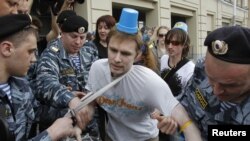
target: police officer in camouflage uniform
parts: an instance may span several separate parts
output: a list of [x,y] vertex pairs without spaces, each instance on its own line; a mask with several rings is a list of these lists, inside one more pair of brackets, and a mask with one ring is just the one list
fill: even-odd
[[[31,19],[29,15],[23,14],[19,14],[17,15],[7,15],[0,18],[0,64],[1,68],[0,77],[0,120],[1,118],[5,129],[1,128],[0,134],[0,140],[3,141],[24,141],[28,140],[29,133],[30,129],[32,123],[35,118],[34,110],[34,106],[38,106],[38,102],[34,100],[33,94],[32,94],[27,81],[24,77],[26,75],[30,65],[36,61],[35,56],[37,38],[36,40],[37,33],[36,30],[32,28],[31,23]],[[74,135],[75,131],[72,125],[73,122],[71,118],[65,118],[67,117],[56,120],[54,124],[44,131],[35,137],[29,140],[38,140],[45,141],[58,140],[64,137]]]
[[204,44],[209,48],[204,59],[198,60],[195,69],[194,74],[180,99],[179,99],[189,113],[193,120],[198,125],[204,139],[207,140],[208,134],[208,125],[230,124],[239,125],[250,125],[250,74],[250,29],[238,26],[234,26],[230,27],[223,27],[216,30],[209,34],[206,39]]
[[[51,42],[47,48],[43,52],[38,62],[36,74],[36,80],[34,89],[36,92],[36,97],[43,103],[50,106],[50,110],[55,107],[57,111],[65,111],[58,116],[63,116],[66,112],[64,108],[69,108],[73,109],[79,103],[79,99],[84,96],[86,92],[84,88],[88,78],[88,74],[91,66],[94,61],[97,60],[97,54],[96,50],[92,47],[88,46],[84,46],[87,30],[88,32],[88,22],[83,18],[79,16],[75,15],[71,15],[65,19],[61,27],[61,37]],[[83,129],[89,120],[91,116],[85,116],[90,113],[85,113],[88,111],[87,108],[83,108],[77,121],[81,123],[77,125]],[[98,131],[98,128],[97,129],[94,131]]]

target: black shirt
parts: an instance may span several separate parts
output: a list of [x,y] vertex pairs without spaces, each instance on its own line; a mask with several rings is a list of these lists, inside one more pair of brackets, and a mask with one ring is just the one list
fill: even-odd
[[95,40],[94,39],[94,44],[95,44],[98,50],[98,55],[99,59],[106,58],[108,58],[108,51],[106,46],[105,48],[102,44],[101,45],[99,41]]

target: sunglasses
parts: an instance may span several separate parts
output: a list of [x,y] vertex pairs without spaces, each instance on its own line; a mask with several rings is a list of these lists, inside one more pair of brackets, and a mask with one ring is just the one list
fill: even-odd
[[165,36],[167,34],[159,34],[157,35],[161,38]]
[[170,43],[175,46],[177,46],[181,44],[179,41],[176,41],[166,40],[166,44],[169,45]]

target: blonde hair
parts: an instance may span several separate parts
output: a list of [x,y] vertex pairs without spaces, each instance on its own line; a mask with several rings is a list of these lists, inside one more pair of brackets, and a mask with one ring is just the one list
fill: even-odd
[[166,26],[160,26],[156,28],[155,27],[154,32],[150,39],[149,43],[153,43],[156,44],[157,43],[157,39],[159,38],[157,38],[160,30],[162,29],[166,29],[168,32],[170,29],[170,28]]
[[143,44],[143,42],[141,32],[137,32],[136,34],[129,34],[122,32],[119,31],[115,28],[117,27],[115,27],[111,29],[107,37],[107,43],[108,45],[111,38],[112,37],[114,36],[120,39],[130,39],[135,41],[137,45],[136,52],[137,50],[137,54],[140,50],[140,48]]

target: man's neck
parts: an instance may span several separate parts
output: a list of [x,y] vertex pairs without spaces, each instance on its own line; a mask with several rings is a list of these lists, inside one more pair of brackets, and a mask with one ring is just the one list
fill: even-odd
[[9,74],[5,72],[7,71],[6,70],[4,66],[0,64],[0,69],[1,67],[0,72],[0,83],[3,84],[1,83],[6,83],[7,82],[9,78]]
[[231,101],[230,102],[237,104],[241,103],[243,101],[248,98],[250,98],[250,89],[249,91],[242,94],[238,97],[234,99]]
[[173,56],[175,57],[170,57],[169,60],[169,65],[171,68],[175,68],[177,65],[181,60],[182,59],[181,56]]

